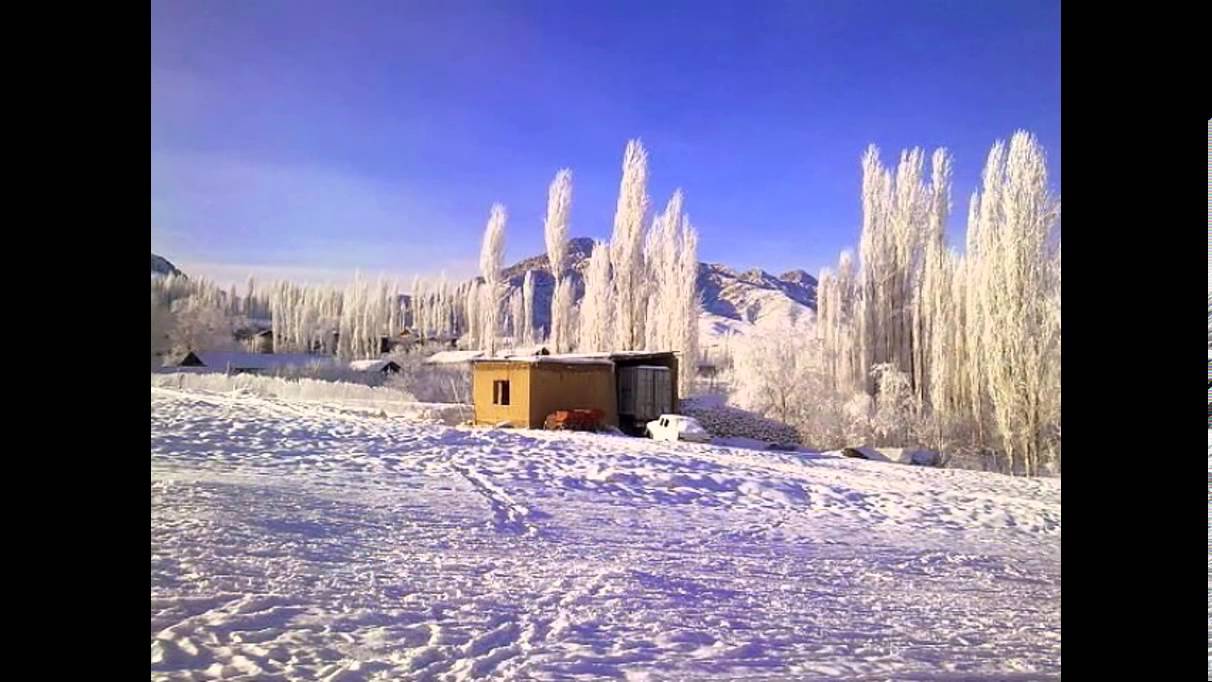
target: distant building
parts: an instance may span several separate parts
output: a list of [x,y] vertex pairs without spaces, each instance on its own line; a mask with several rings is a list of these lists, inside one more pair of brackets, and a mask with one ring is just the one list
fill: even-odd
[[240,373],[272,373],[273,370],[293,366],[299,367],[319,363],[332,363],[330,358],[310,354],[294,353],[275,354],[271,353],[226,352],[212,351],[197,351],[187,353],[171,365],[180,367],[206,368],[221,372]]
[[401,368],[396,362],[386,359],[379,359],[375,360],[361,360],[350,362],[350,369],[360,372],[390,374],[398,373]]
[[264,330],[257,333],[253,336],[251,351],[259,353],[274,353],[274,336],[272,330]]
[[257,323],[252,323],[234,331],[233,336],[248,352],[257,353],[273,353],[273,333],[267,326]]

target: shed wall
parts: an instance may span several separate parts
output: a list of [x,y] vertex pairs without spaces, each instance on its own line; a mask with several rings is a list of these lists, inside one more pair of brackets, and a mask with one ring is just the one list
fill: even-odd
[[[530,418],[531,366],[523,363],[474,363],[472,367],[472,389],[475,424],[494,425],[503,422],[518,428],[528,428],[532,426]],[[506,380],[510,382],[510,405],[493,405],[493,381]]]
[[618,426],[617,402],[613,366],[606,364],[561,365],[541,363],[535,365],[530,397],[530,422],[534,428],[541,428],[547,415],[558,410],[585,409],[599,409],[605,414],[604,423],[613,426]]

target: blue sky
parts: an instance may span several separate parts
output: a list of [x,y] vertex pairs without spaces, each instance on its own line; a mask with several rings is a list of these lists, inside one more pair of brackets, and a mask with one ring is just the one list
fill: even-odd
[[873,1],[644,2],[545,1],[353,2],[188,2],[152,2],[151,248],[189,272],[237,282],[250,272],[314,281],[346,279],[354,270],[400,276],[473,273],[491,203],[508,206],[507,262],[541,252],[547,184],[562,166],[574,170],[573,235],[609,238],[625,142],[639,136],[649,151],[649,192],[657,209],[681,186],[690,218],[700,232],[700,258],[743,268],[818,270],[858,243],[860,155],[873,142],[890,164],[905,146],[948,147],[954,156],[952,244],[961,243],[966,205],[991,144],[1021,128],[1034,132],[1048,151],[1051,182],[1059,193],[1060,103],[1059,2]]

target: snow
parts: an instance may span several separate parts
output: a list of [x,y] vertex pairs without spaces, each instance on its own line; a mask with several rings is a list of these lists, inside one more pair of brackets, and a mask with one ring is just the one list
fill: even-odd
[[1060,481],[900,466],[800,452],[785,453],[580,433],[459,428],[359,414],[322,405],[241,394],[211,394],[152,386],[151,395],[151,667],[153,680],[219,678],[362,680],[499,678],[506,679],[1060,679]]
[[212,396],[212,400],[224,400],[226,396],[258,397],[307,404],[310,410],[342,411],[435,422],[451,425],[467,422],[473,415],[471,406],[457,403],[417,402],[409,393],[385,387],[372,387],[344,382],[334,382],[306,379],[285,379],[245,374],[228,375],[215,373],[173,372],[175,373],[152,373],[151,386],[163,389],[192,392],[199,395]]

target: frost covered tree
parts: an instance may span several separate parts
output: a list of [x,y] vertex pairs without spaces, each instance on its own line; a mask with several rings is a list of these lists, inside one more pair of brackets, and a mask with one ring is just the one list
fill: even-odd
[[234,318],[238,318],[241,314],[241,307],[236,286],[233,282],[230,286],[225,299],[225,309],[228,316]]
[[799,411],[804,408],[808,396],[816,397],[814,377],[818,356],[813,346],[814,340],[785,324],[766,330],[756,330],[738,339],[733,351],[733,360],[737,381],[734,399],[743,408],[791,425],[797,424]]
[[[880,164],[876,147],[872,145],[864,155],[862,192],[863,226],[860,241],[861,340],[863,345],[863,374],[867,376],[867,390],[873,394],[877,390],[871,368],[878,364],[890,363],[915,378],[914,359],[919,355],[915,350],[913,305],[915,292],[924,258],[923,249],[927,218],[932,206],[930,187],[923,181],[923,152],[918,148],[902,152],[895,174]],[[946,153],[935,156],[942,161],[947,161]]]
[[249,275],[246,282],[246,295],[244,299],[244,315],[250,318],[261,317],[261,312],[256,305],[256,293],[255,278],[251,275]]
[[480,258],[481,273],[485,281],[482,297],[481,308],[483,330],[481,333],[482,343],[490,355],[495,354],[497,339],[500,328],[499,317],[501,293],[500,278],[504,253],[505,226],[507,217],[505,207],[499,203],[492,206],[489,219],[485,229]]
[[481,275],[489,282],[499,282],[504,254],[504,247],[505,227],[507,216],[505,208],[502,204],[497,203],[492,206],[489,219],[486,225],[480,256],[480,263]]
[[858,388],[862,383],[858,374],[861,364],[857,314],[859,309],[856,293],[855,271],[851,251],[842,251],[836,272],[827,268],[822,271],[818,281],[817,296],[818,306],[817,333],[822,342],[822,361],[830,390],[847,393]]
[[892,446],[901,446],[910,445],[918,429],[916,422],[920,411],[909,373],[898,370],[891,363],[880,363],[871,369],[878,389],[875,404],[875,411],[872,423],[872,430],[879,444]]
[[645,348],[656,350],[674,350],[680,357],[679,390],[682,396],[689,395],[696,374],[699,356],[698,343],[698,323],[700,304],[697,293],[698,260],[697,253],[698,236],[683,209],[684,197],[680,189],[675,191],[663,212],[654,218],[644,243],[644,287],[647,291],[647,311],[644,322]]
[[620,187],[610,244],[616,310],[614,347],[618,350],[641,350],[647,341],[643,324],[646,305],[645,268],[643,260],[644,228],[648,208],[647,181],[647,155],[639,140],[630,140],[625,150]]
[[929,190],[929,205],[925,223],[924,250],[921,273],[913,302],[913,342],[914,359],[913,364],[915,392],[919,401],[927,401],[930,395],[931,366],[935,356],[940,354],[934,346],[946,343],[942,333],[942,318],[948,296],[949,282],[946,270],[945,228],[950,211],[950,192],[951,160],[945,149],[937,149],[932,160],[932,179]]
[[698,370],[699,350],[699,321],[701,305],[697,287],[698,269],[698,235],[687,217],[683,222],[679,244],[677,275],[675,279],[674,314],[672,318],[675,326],[672,347],[680,354],[679,393],[682,397],[689,396]]
[[610,271],[610,256],[608,244],[595,242],[589,261],[585,277],[585,290],[581,305],[579,341],[579,350],[587,352],[605,352],[611,350],[611,340],[613,336],[613,317],[615,309]]
[[564,270],[566,266],[570,215],[572,199],[572,177],[570,169],[562,169],[556,175],[549,187],[547,213],[544,225],[545,240],[551,273],[555,281],[555,288],[552,299],[549,336],[553,351],[558,353],[569,350],[574,339],[571,335],[570,319],[573,301],[570,283],[565,284]]
[[942,451],[948,442],[946,438],[949,427],[960,415],[963,377],[962,298],[959,289],[958,259],[955,254],[944,249],[937,262],[928,264],[926,271],[938,280],[923,286],[923,290],[933,290],[930,306],[926,390],[919,399],[928,401],[932,419],[931,445]]
[[999,140],[990,151],[979,187],[969,202],[966,241],[962,255],[946,249],[944,234],[950,207],[950,156],[942,149],[932,154],[930,182],[924,181],[922,152],[914,149],[903,153],[895,171],[883,167],[873,146],[863,155],[861,264],[852,289],[841,273],[823,272],[818,289],[818,335],[825,374],[835,377],[829,387],[843,398],[850,389],[848,377],[854,377],[874,399],[869,432],[877,439],[915,439],[943,450],[961,446],[998,451],[1008,469],[1035,475],[1060,461],[1060,267],[1059,202],[1048,191],[1044,152],[1031,135],[1019,131],[1008,146]]
[[220,306],[202,296],[198,295],[176,300],[171,304],[172,322],[167,328],[169,344],[174,352],[231,350],[235,348],[231,320]]
[[[891,199],[891,180],[880,164],[877,147],[871,145],[862,158],[862,181],[861,190],[862,222],[859,251],[861,262],[859,278],[860,295],[859,338],[861,349],[861,374],[866,375],[868,368],[880,362],[889,355],[886,325],[888,303],[887,280],[891,278],[889,261],[891,249],[885,219]],[[874,382],[867,378],[867,393],[874,393]]]
[[514,290],[510,297],[510,331],[514,346],[517,347],[525,343],[523,327],[524,310],[523,299],[521,290]]
[[482,347],[483,324],[481,314],[481,301],[482,295],[480,290],[483,285],[478,280],[474,280],[469,283],[465,296],[464,306],[466,313],[466,343],[469,349],[478,349]]
[[976,258],[982,286],[978,290],[983,312],[981,340],[988,361],[984,367],[994,417],[1012,467],[1033,476],[1039,473],[1046,450],[1051,406],[1045,406],[1044,392],[1059,356],[1052,349],[1060,344],[1059,318],[1051,313],[1049,288],[1052,284],[1049,247],[1059,214],[1059,204],[1048,190],[1045,154],[1033,135],[1019,130],[1012,136],[1008,152],[1000,141],[991,152],[985,174],[986,181],[980,201],[980,249]]
[[418,335],[423,338],[427,336],[427,317],[424,310],[425,306],[425,284],[419,275],[415,275],[412,283],[410,295],[411,320],[413,328]]
[[654,218],[645,242],[646,285],[649,289],[645,329],[646,337],[646,348],[656,350],[668,350],[674,348],[676,338],[680,336],[678,315],[679,295],[678,285],[680,276],[680,240],[684,221],[683,206],[684,200],[682,191],[676,190],[667,204],[665,210]]
[[837,357],[839,340],[834,337],[838,336],[840,297],[835,276],[831,268],[826,267],[819,272],[816,293],[818,312],[816,330],[822,345],[823,363],[831,388],[836,390],[839,361]]
[[545,243],[553,277],[563,270],[567,256],[569,227],[572,199],[572,174],[570,169],[560,169],[549,186],[547,210],[544,226]]
[[160,295],[156,291],[151,291],[151,361],[153,369],[163,363],[163,355],[171,351],[174,318],[170,309],[161,299]]
[[438,332],[444,336],[453,335],[457,328],[452,292],[450,283],[444,270],[440,275],[437,307],[439,324]]
[[[550,330],[550,343],[552,351],[558,353],[567,352],[573,350],[573,343],[576,339],[575,326],[573,281],[568,277],[563,277],[557,283],[553,292],[552,301],[553,317]],[[562,311],[557,319],[555,315],[556,310]]]
[[538,341],[536,332],[534,328],[535,294],[535,286],[534,271],[528,270],[525,275],[523,281],[522,291],[524,311],[523,312],[523,334],[526,343],[530,344]]

